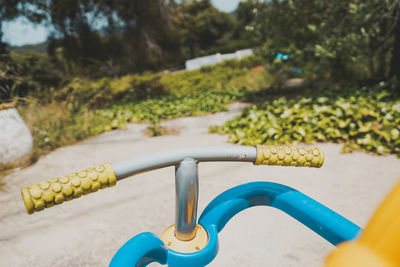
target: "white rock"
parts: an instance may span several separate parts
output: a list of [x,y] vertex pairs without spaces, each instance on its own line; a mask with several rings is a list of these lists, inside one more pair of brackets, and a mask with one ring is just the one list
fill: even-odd
[[33,140],[30,131],[25,123],[20,116],[18,112],[14,107],[10,109],[0,110],[0,168],[2,164],[3,165],[11,166],[15,167],[19,165],[24,164],[29,160],[33,145]]

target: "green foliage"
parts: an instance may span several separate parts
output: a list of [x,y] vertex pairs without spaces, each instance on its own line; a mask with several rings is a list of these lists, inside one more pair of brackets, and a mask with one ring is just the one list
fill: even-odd
[[182,52],[185,58],[193,58],[199,55],[209,54],[208,50],[212,50],[216,47],[225,46],[229,44],[232,40],[232,34],[236,26],[234,17],[230,14],[225,13],[218,10],[213,6],[209,0],[202,0],[198,1],[184,1],[180,4],[171,5],[171,13],[174,15],[172,21],[178,32]]
[[[78,110],[83,105],[89,104],[91,108],[102,107],[118,102],[125,102],[153,97],[165,94],[182,94],[195,91],[218,90],[232,86],[246,86],[246,77],[249,73],[249,69],[255,66],[260,65],[262,61],[260,57],[253,56],[238,60],[232,60],[190,72],[180,71],[172,73],[167,72],[159,73],[144,73],[140,75],[127,75],[119,78],[104,76],[98,79],[90,79],[86,74],[91,68],[83,70],[79,67],[65,61],[61,55],[50,57],[44,53],[29,52],[22,54],[11,53],[7,55],[0,56],[0,62],[1,96],[1,101],[10,100],[14,97],[36,97],[43,103],[49,103],[54,100],[61,101],[67,101]],[[240,85],[237,84],[240,79],[242,81]],[[96,73],[91,76],[98,76]]]
[[154,137],[163,135],[164,129],[159,123],[154,123],[147,127],[147,129],[150,133],[151,136]]
[[362,150],[379,154],[388,153],[397,153],[400,157],[400,100],[395,98],[383,83],[372,88],[365,87],[357,90],[336,90],[315,95],[311,94],[293,99],[287,99],[283,97],[257,105],[252,105],[241,115],[221,126],[212,127],[211,132],[229,134],[229,140],[235,143],[251,145],[260,144],[289,144],[301,142],[309,143],[330,141],[344,143],[343,151]]
[[[293,64],[302,68],[305,78],[318,81],[320,86],[328,88],[333,84],[352,84],[369,83],[388,79],[390,68],[394,69],[393,60],[396,54],[400,56],[400,46],[395,44],[394,40],[396,35],[400,44],[400,11],[400,5],[399,1],[382,0],[360,1],[356,0],[344,1],[298,0],[288,1],[246,1],[243,5],[253,5],[256,16],[246,20],[248,25],[245,29],[248,33],[252,33],[255,38],[264,43],[262,51],[265,58],[270,58],[275,53],[280,52],[292,55]],[[399,69],[394,72],[399,73]]]
[[197,93],[191,93],[181,96],[168,96],[120,105],[114,105],[109,108],[94,111],[94,113],[112,122],[105,127],[108,129],[118,128],[129,122],[157,122],[164,120],[185,116],[197,116],[209,113],[225,111],[226,109],[226,104],[234,101],[246,95],[248,91],[245,87],[241,89],[232,89],[228,91],[220,91]]
[[260,63],[260,59],[256,57],[249,57],[242,60],[235,60],[223,62],[217,65],[204,67],[198,70],[190,71],[182,71],[173,73],[159,74],[128,75],[117,79],[107,78],[107,77],[96,80],[90,80],[82,78],[77,78],[55,93],[55,98],[60,101],[67,101],[72,109],[77,110],[83,105],[87,105],[91,108],[99,108],[108,106],[117,103],[125,103],[144,99],[148,99],[163,95],[175,95],[179,96],[189,93],[198,92],[215,91],[226,89],[233,87],[251,87],[247,76],[252,75],[248,69]]
[[9,46],[8,49],[11,52],[19,54],[23,54],[27,52],[30,52],[45,53],[43,54],[47,53],[47,42],[43,42],[41,43],[30,45],[31,44],[19,46]]
[[235,34],[242,40],[246,40],[259,45],[263,43],[267,38],[276,38],[276,36],[268,36],[266,21],[269,9],[268,3],[266,1],[252,0],[245,1],[240,1],[239,5],[235,11],[238,26],[237,26]]
[[160,121],[185,116],[194,116],[226,110],[228,103],[242,98],[251,91],[257,89],[258,83],[254,73],[247,69],[260,62],[257,58],[249,58],[239,61],[232,61],[190,72],[180,72],[165,74],[128,75],[118,79],[104,78],[96,80],[89,80],[81,78],[76,78],[70,83],[58,91],[53,91],[54,96],[41,94],[40,97],[19,99],[18,106],[19,111],[29,125],[34,136],[34,150],[37,157],[61,146],[68,145],[82,139],[115,129],[125,127],[128,122],[147,122],[151,123],[148,130],[153,137],[167,132],[160,125]]
[[[14,69],[6,65],[0,64],[0,104],[4,102],[11,102],[15,93],[14,94],[17,82],[18,84],[18,77],[15,73]],[[0,56],[0,60],[1,59],[6,56]]]
[[244,78],[249,72],[248,68],[258,63],[256,60],[248,59],[247,58],[242,61],[235,60],[224,62],[214,66],[206,66],[194,71],[186,71],[175,74],[163,76],[160,81],[168,88],[169,93],[180,95],[190,92],[203,92],[209,90],[220,90],[231,86],[230,82],[233,80],[237,83],[240,78]]
[[93,81],[81,78],[76,78],[55,94],[55,98],[61,101],[67,101],[73,110],[78,110],[81,106],[87,105],[91,108],[98,108],[106,106],[116,102],[127,102],[140,99],[153,97],[165,93],[165,87],[159,82],[160,76],[156,74],[151,74],[149,75],[131,75],[125,76],[119,79],[104,78]]
[[64,83],[70,78],[68,74],[68,67],[65,61],[50,58],[46,54],[33,52],[28,52],[20,55],[12,53],[0,57],[0,72],[4,72],[8,77],[7,87],[11,88],[9,98],[16,97],[34,96],[43,99],[47,99],[51,98],[52,90],[58,86]]
[[[52,60],[60,60],[65,61],[69,68],[65,70],[68,76],[78,76],[93,79],[106,77],[113,77],[146,71],[156,71],[168,68],[180,68],[186,59],[218,52],[232,52],[238,49],[251,47],[255,45],[247,36],[240,35],[242,29],[234,15],[218,11],[209,0],[184,1],[178,2],[173,1],[153,0],[142,1],[138,0],[126,1],[89,1],[79,0],[68,2],[61,0],[46,1],[42,0],[27,0],[25,1],[8,1],[0,7],[0,42],[2,35],[1,22],[13,19],[17,17],[24,17],[30,23],[40,23],[44,21],[52,27],[52,33],[44,45]],[[10,49],[18,53],[27,49],[43,51],[43,44],[38,46],[28,46]],[[53,72],[54,68],[49,67],[43,71]],[[4,50],[4,44],[0,50]]]
[[163,0],[133,1],[87,1],[79,0],[71,2],[66,2],[61,0],[45,1],[39,1],[35,3],[35,8],[47,13],[56,34],[50,37],[50,50],[54,51],[58,48],[62,48],[62,54],[69,61],[84,67],[115,67],[119,74],[124,74],[128,72],[158,69],[165,64],[164,57],[172,59],[176,52],[177,43],[174,30],[171,25],[167,7]]
[[[233,15],[218,11],[209,0],[175,1],[150,0],[146,1],[89,1],[77,0],[70,3],[60,0],[49,1],[41,0],[27,0],[25,1],[7,1],[0,8],[0,23],[22,16],[35,23],[40,23],[47,19],[54,29],[54,35],[47,41],[51,59],[63,62],[43,65],[42,74],[56,79],[52,83],[58,81],[56,88],[61,87],[74,76],[96,79],[104,77],[119,77],[123,75],[149,70],[153,71],[181,66],[186,59],[217,52],[231,52],[239,48],[252,47],[262,45],[261,53],[269,63],[277,51],[292,55],[292,66],[302,68],[303,78],[319,82],[319,86],[328,88],[333,84],[370,84],[396,77],[400,81],[400,2],[391,0],[347,1],[299,0],[266,1],[256,0],[241,1]],[[66,73],[65,78],[55,77],[54,72]],[[41,89],[51,88],[44,83]],[[103,25],[99,26],[99,21],[103,21]],[[4,44],[0,50],[4,50]]]
[[292,78],[305,78],[303,73],[302,75],[294,73],[292,71],[296,65],[295,64],[294,66],[292,62],[287,62],[283,61],[280,59],[274,59],[268,64],[263,64],[267,71],[266,70],[263,74],[267,76],[265,78],[268,83],[271,87],[279,89],[283,89],[285,82]]
[[91,136],[97,135],[105,131],[98,125],[104,125],[108,123],[108,119],[100,116],[96,116],[91,110],[83,109],[78,112],[69,110],[66,103],[55,102],[44,105],[40,104],[37,99],[31,98],[26,98],[22,101],[20,100],[17,106],[19,112],[31,130],[34,144],[34,157],[36,158],[53,150],[59,147],[67,145]]

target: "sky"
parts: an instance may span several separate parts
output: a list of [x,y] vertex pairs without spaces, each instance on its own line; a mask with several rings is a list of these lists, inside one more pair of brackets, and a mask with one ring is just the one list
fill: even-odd
[[[20,18],[13,21],[4,23],[3,26],[4,36],[4,40],[8,43],[14,46],[18,46],[28,44],[34,44],[44,42],[47,38],[49,30],[45,25],[34,25],[31,23],[29,23],[26,19]],[[230,12],[235,10],[240,0],[212,0],[212,3],[220,10],[226,12]]]

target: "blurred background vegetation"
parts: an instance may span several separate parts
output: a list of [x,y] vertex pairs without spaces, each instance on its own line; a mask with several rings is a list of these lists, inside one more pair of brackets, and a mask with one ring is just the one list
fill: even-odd
[[[53,30],[46,43],[22,47],[12,47],[3,42],[0,30],[0,102],[15,102],[21,114],[32,129],[37,156],[63,145],[119,127],[131,121],[148,121],[153,123],[153,135],[159,134],[159,120],[225,110],[227,103],[237,100],[255,102],[240,118],[211,130],[231,134],[231,141],[241,143],[282,143],[324,141],[345,142],[345,150],[360,149],[377,153],[400,153],[399,131],[400,119],[400,0],[347,0],[343,1],[299,0],[241,1],[233,13],[224,13],[215,8],[209,0],[188,1],[136,0],[20,0],[3,0],[0,9],[0,24],[22,16],[33,23],[47,23]],[[244,48],[253,48],[255,55],[240,61],[231,61],[189,72],[183,71],[185,60],[218,52],[227,53]],[[299,77],[304,85],[294,91],[285,85],[286,80]],[[304,120],[305,114],[315,114],[308,121]],[[285,59],[277,57],[278,52],[287,55]],[[254,67],[262,65],[261,71]]]

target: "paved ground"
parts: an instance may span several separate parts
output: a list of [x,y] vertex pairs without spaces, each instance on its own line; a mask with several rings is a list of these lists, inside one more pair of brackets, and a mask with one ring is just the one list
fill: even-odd
[[[31,215],[26,215],[19,191],[21,187],[66,174],[107,161],[114,162],[148,153],[190,146],[224,145],[226,141],[226,136],[206,134],[210,124],[218,124],[238,114],[241,105],[237,104],[231,107],[233,111],[195,118],[185,118],[169,121],[163,125],[181,127],[181,135],[150,138],[143,135],[145,124],[132,124],[125,130],[112,131],[69,147],[61,148],[40,159],[35,165],[15,171],[5,178],[7,185],[4,192],[0,192],[0,266],[106,266],[117,249],[131,237],[143,231],[149,231],[159,234],[174,221],[174,168],[168,168],[138,175],[122,181],[115,187],[65,203],[59,206]],[[319,144],[325,153],[325,165],[320,169],[255,166],[248,163],[200,163],[200,190],[199,211],[203,210],[209,201],[228,188],[250,181],[270,181],[279,182],[300,190],[363,227],[378,204],[399,178],[400,161],[392,156],[374,156],[363,153],[340,154],[340,145],[330,144]],[[211,266],[319,266],[326,254],[334,248],[315,234],[283,213],[267,207],[258,207],[244,211],[232,219],[220,234],[220,253]]]

